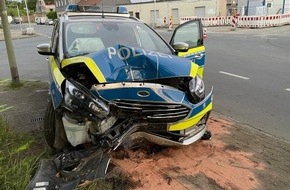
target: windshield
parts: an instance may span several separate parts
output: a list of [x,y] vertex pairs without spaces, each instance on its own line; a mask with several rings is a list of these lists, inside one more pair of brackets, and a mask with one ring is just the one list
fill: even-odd
[[140,48],[151,51],[155,51],[167,54],[171,54],[173,53],[168,45],[153,31],[149,27],[142,23],[132,22],[108,21],[86,21],[88,22],[80,21],[75,21],[73,22],[69,22],[64,25],[64,31],[65,35],[64,42],[64,50],[66,57],[70,57],[87,54],[89,53],[98,51],[116,45],[122,45]]

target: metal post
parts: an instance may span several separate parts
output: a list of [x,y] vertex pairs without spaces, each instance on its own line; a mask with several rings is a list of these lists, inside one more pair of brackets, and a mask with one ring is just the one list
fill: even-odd
[[22,33],[22,18],[21,20],[19,9],[17,4],[16,7],[17,5],[17,10],[18,16],[20,23],[19,22],[21,31]]
[[28,29],[27,27],[25,33],[26,34],[30,35],[35,34],[34,29],[35,28],[31,27],[29,15],[29,11],[27,5],[27,0],[24,0],[25,2],[27,17],[29,25]]
[[246,16],[249,16],[249,3],[250,5],[249,0],[247,0],[247,11]]
[[4,36],[5,40],[6,47],[9,63],[12,80],[12,83],[16,85],[19,85],[20,83],[17,66],[15,56],[14,50],[11,38],[11,35],[8,22],[7,14],[6,5],[4,0],[0,0],[0,11],[3,29]]
[[18,5],[8,5],[8,7],[12,7],[16,6],[17,10],[17,12],[20,23],[19,22],[21,31],[22,33],[22,23],[20,22],[22,22],[20,18],[21,18],[20,15],[20,14],[19,10]]
[[154,0],[154,27],[156,27],[156,0]]
[[30,20],[29,15],[27,4],[27,0],[23,0],[25,1],[26,11],[29,25],[29,28],[31,28]]
[[284,14],[285,8],[285,0],[283,0],[282,10],[282,14]]

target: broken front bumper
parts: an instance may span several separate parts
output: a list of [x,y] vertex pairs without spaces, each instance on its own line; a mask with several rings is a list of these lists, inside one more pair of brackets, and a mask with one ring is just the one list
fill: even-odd
[[210,93],[206,97],[203,101],[193,106],[191,113],[191,117],[188,118],[173,124],[169,125],[167,131],[173,135],[172,131],[183,136],[176,140],[172,140],[168,138],[158,135],[145,132],[137,132],[131,135],[131,138],[138,138],[142,137],[152,142],[160,145],[169,146],[174,146],[189,145],[195,142],[203,137],[207,130],[207,126],[206,124],[210,114],[211,109],[212,111],[213,88],[212,88]]
[[202,137],[205,133],[207,129],[206,125],[202,125],[197,127],[199,129],[194,133],[193,133],[189,136],[181,138],[180,139],[179,141],[174,141],[157,135],[144,132],[137,132],[131,135],[131,138],[138,138],[142,137],[146,139],[151,142],[161,145],[166,146],[176,146],[189,145],[193,143],[202,138]]

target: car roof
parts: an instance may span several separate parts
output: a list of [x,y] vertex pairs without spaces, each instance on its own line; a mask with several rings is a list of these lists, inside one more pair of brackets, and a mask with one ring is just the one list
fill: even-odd
[[113,16],[109,16],[93,15],[76,15],[74,16],[70,16],[64,20],[67,21],[74,21],[81,20],[79,21],[88,20],[110,20],[118,22],[125,22],[123,21],[130,22],[139,22],[136,18],[132,17],[125,17]]
[[73,21],[71,22],[80,21],[95,21],[100,20],[104,21],[104,20],[116,22],[133,22],[144,23],[138,19],[134,17],[121,15],[119,14],[109,14],[89,13],[85,14],[81,13],[80,14],[76,14],[70,15],[72,14],[67,15],[65,14],[60,17],[60,21],[63,22],[68,22]]
[[133,22],[140,22],[140,20],[135,17],[130,16],[126,7],[120,6],[115,7],[113,6],[97,6],[99,5],[91,6],[80,6],[73,4],[67,6],[67,11],[60,15],[61,21],[64,22],[70,21],[72,20],[76,21],[77,20],[94,20],[98,19],[103,20],[113,20],[119,22],[125,21],[128,22],[132,21]]

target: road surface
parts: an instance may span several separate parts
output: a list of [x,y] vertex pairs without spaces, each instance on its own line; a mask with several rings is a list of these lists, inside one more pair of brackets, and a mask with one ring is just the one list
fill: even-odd
[[215,88],[215,110],[223,114],[245,123],[253,127],[280,138],[290,141],[290,58],[290,30],[289,26],[266,29],[250,30],[243,30],[235,32],[213,33],[209,33],[206,41],[207,55],[205,74],[206,84],[212,84]]

